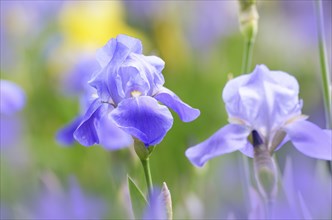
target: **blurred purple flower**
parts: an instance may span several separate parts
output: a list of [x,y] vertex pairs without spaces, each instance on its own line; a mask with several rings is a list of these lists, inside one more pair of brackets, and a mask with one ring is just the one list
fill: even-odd
[[21,132],[21,123],[18,116],[14,114],[23,109],[26,101],[26,96],[24,91],[17,85],[9,81],[5,80],[0,80],[0,128],[1,126],[0,133],[0,144],[1,148],[7,147],[13,145],[17,140]]
[[106,209],[105,204],[99,199],[85,195],[75,178],[71,178],[69,182],[69,190],[66,192],[58,191],[53,189],[44,190],[39,198],[35,204],[33,217],[37,219],[98,219],[102,218],[105,213]]
[[153,56],[144,56],[142,53],[142,46],[140,40],[124,35],[119,35],[116,39],[112,39],[102,48],[97,53],[97,60],[101,68],[96,73],[90,81],[89,84],[97,90],[97,94],[95,98],[84,115],[80,124],[74,132],[75,139],[83,145],[88,146],[101,142],[100,129],[101,123],[106,125],[113,123],[127,133],[143,142],[147,146],[158,144],[163,138],[171,127],[173,123],[173,119],[169,110],[164,106],[159,104],[158,101],[173,109],[180,117],[182,121],[187,122],[191,121],[197,118],[199,114],[199,110],[192,108],[180,100],[174,93],[163,86],[164,82],[163,76],[161,72],[164,67],[164,61],[157,57]]
[[152,220],[163,219],[167,219],[166,207],[165,200],[164,202],[162,191],[159,190],[155,188],[153,192],[150,196],[149,199],[148,204],[143,214],[143,220]]
[[0,103],[0,113],[6,115],[11,115],[21,110],[25,104],[26,97],[24,91],[17,85],[9,81],[5,80],[0,80],[0,92],[1,96]]
[[252,73],[240,76],[228,82],[223,91],[223,99],[225,103],[229,118],[229,124],[222,128],[205,141],[187,150],[186,155],[193,164],[197,166],[202,166],[210,159],[217,156],[239,150],[248,156],[253,157],[253,147],[247,138],[255,129],[270,151],[278,150],[286,141],[291,140],[296,149],[308,156],[320,159],[331,160],[332,155],[331,150],[332,134],[330,130],[326,132],[314,124],[304,119],[308,118],[301,114],[302,104],[302,100],[298,100],[299,86],[297,80],[292,76],[284,72],[278,71],[270,71],[265,65],[258,65]]

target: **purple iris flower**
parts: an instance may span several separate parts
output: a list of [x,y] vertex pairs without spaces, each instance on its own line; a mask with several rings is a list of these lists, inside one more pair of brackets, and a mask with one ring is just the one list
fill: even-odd
[[301,111],[302,107],[302,100],[298,99],[299,87],[297,80],[292,76],[284,72],[278,71],[271,71],[264,65],[258,65],[252,73],[240,76],[229,81],[224,88],[222,96],[229,116],[229,123],[203,142],[186,150],[186,155],[193,164],[197,166],[202,166],[210,159],[217,156],[239,150],[247,156],[253,157],[253,145],[249,142],[248,137],[255,130],[272,154],[274,150],[278,150],[286,141],[291,140],[296,149],[308,156],[320,159],[331,160],[332,155],[331,148],[332,132],[323,130],[314,124],[306,120],[306,116],[302,115]]
[[101,143],[100,125],[103,124],[107,125],[114,124],[123,131],[143,142],[146,146],[155,145],[161,142],[161,141],[173,124],[173,118],[168,108],[158,103],[161,102],[175,111],[180,117],[181,121],[188,122],[194,120],[199,116],[200,112],[181,101],[174,93],[163,86],[164,82],[164,78],[161,72],[164,67],[164,61],[155,56],[144,56],[142,53],[142,45],[139,40],[125,35],[120,35],[114,39],[112,38],[104,47],[97,51],[96,57],[99,64],[100,68],[89,82],[92,87],[96,89],[95,98],[83,116],[81,121],[74,133],[75,140],[85,146]]

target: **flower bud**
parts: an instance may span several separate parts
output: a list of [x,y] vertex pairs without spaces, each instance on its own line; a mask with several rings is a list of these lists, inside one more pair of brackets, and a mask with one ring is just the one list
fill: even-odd
[[255,177],[257,182],[258,188],[261,193],[266,199],[271,200],[275,197],[277,190],[277,173],[275,163],[266,145],[262,140],[258,132],[254,130],[252,134],[254,149],[254,167]]
[[145,146],[145,144],[139,140],[135,138],[134,139],[134,148],[136,153],[140,159],[141,160],[147,160],[153,151],[154,150],[154,146]]
[[166,210],[167,218],[169,220],[173,219],[172,204],[171,194],[168,188],[166,183],[164,181],[163,184],[161,193],[162,199],[163,199]]
[[245,38],[249,41],[255,41],[258,29],[258,19],[259,17],[256,6],[256,0],[239,0],[240,6],[239,19],[240,25],[240,29]]

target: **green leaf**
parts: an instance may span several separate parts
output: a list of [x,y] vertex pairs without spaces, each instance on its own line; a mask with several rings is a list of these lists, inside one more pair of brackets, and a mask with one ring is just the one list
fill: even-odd
[[128,182],[128,186],[130,195],[132,210],[135,218],[137,219],[141,219],[143,214],[143,212],[148,203],[143,193],[142,192],[131,178],[127,175]]

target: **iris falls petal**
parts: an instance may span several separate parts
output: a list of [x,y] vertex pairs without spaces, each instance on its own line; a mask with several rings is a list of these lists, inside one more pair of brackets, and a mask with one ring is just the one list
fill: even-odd
[[167,106],[176,112],[179,116],[181,120],[185,122],[189,122],[194,120],[200,115],[200,111],[197,109],[192,108],[192,107],[185,103],[174,93],[168,89],[164,87],[154,96],[154,97],[159,101]]
[[228,153],[245,148],[248,144],[247,138],[250,132],[246,127],[239,125],[232,124],[228,124],[219,130],[209,138],[203,142],[199,144],[188,149],[185,154],[191,162],[195,165],[200,167],[204,165],[207,161],[217,156]]
[[166,107],[159,104],[154,98],[147,96],[139,96],[141,97],[130,98],[123,100],[110,114],[116,125],[128,133],[142,141],[146,146],[155,145],[161,142],[161,141],[166,134],[168,130],[172,127],[173,121],[172,116],[170,112]]
[[332,130],[324,130],[320,128],[314,124],[308,121],[300,120],[295,122],[291,123],[285,127],[285,131],[286,131],[291,141],[297,150],[308,156],[319,159],[328,160],[332,159]]

